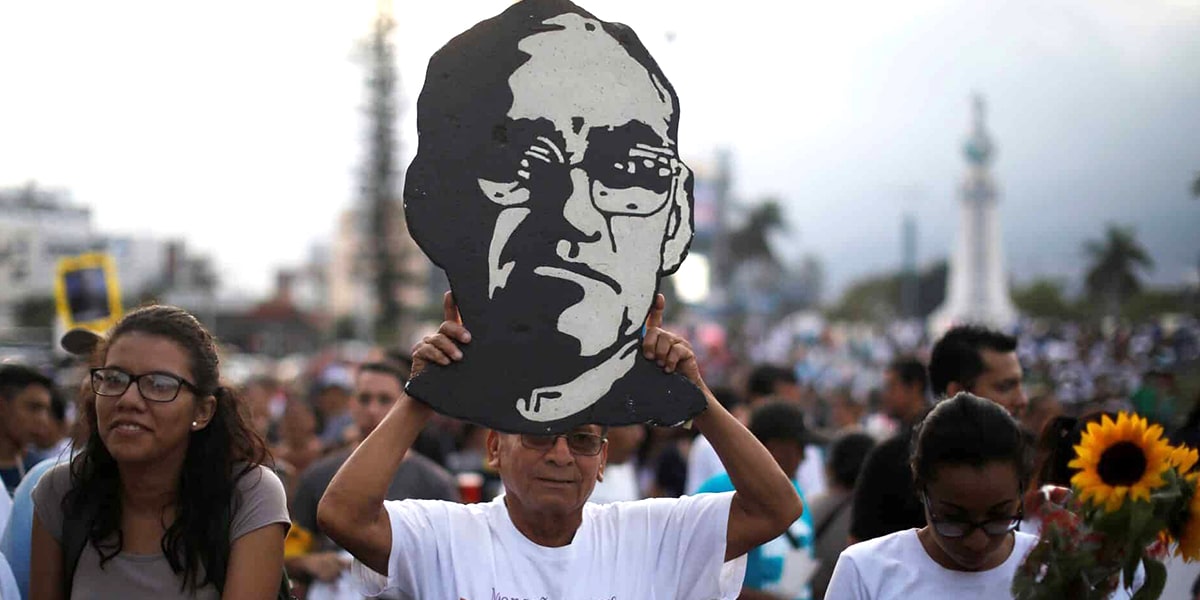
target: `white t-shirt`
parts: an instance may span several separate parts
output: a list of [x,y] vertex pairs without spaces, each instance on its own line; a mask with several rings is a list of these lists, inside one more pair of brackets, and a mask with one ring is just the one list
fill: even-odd
[[827,598],[842,600],[909,600],[929,598],[969,598],[973,600],[1010,600],[1014,573],[1037,542],[1037,537],[1016,531],[1013,550],[1007,560],[999,566],[986,571],[970,572],[950,570],[938,564],[928,555],[917,535],[918,529],[909,529],[853,545],[843,551],[838,560],[826,593]]
[[385,501],[393,532],[387,577],[375,573],[356,560],[351,567],[365,595],[389,592],[406,599],[499,600],[700,600],[735,599],[739,594],[746,566],[745,557],[724,563],[727,524],[733,493],[666,499],[652,499],[603,505],[585,504],[581,525],[570,545],[556,548],[538,546],[515,529],[502,497],[489,503],[467,505],[431,500]]

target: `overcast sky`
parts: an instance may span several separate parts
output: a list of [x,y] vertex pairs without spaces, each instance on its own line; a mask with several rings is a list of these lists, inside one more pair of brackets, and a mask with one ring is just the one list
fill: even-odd
[[[970,121],[970,94],[977,90],[988,98],[988,125],[999,151],[994,170],[1002,191],[1000,212],[1008,265],[1018,280],[1043,275],[1078,275],[1084,267],[1081,240],[1100,236],[1107,222],[1132,225],[1157,262],[1154,281],[1174,284],[1194,275],[1200,256],[1200,202],[1188,196],[1200,159],[1200,0],[1091,0],[771,2],[609,1],[584,4],[599,17],[632,25],[671,78],[681,98],[683,156],[701,164],[720,146],[734,152],[738,196],[750,200],[772,194],[785,201],[794,228],[779,246],[788,257],[814,252],[825,261],[835,291],[854,278],[898,266],[900,217],[907,210],[919,216],[921,263],[945,256],[953,242],[957,186],[965,169],[960,149]],[[69,189],[77,202],[91,206],[102,231],[183,236],[194,250],[212,254],[228,288],[265,293],[274,267],[300,264],[312,242],[330,238],[336,216],[355,201],[357,171],[363,145],[363,73],[355,45],[368,30],[375,2],[212,1],[208,2],[0,2],[0,186],[28,182]],[[402,132],[406,159],[417,144],[412,109],[429,55],[455,34],[507,7],[504,1],[397,2],[397,38],[405,111]]]

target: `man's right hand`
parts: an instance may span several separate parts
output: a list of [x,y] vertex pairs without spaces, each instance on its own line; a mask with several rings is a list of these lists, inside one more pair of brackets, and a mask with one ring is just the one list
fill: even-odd
[[411,377],[416,377],[430,362],[445,366],[462,359],[462,353],[457,343],[468,344],[471,340],[471,335],[462,324],[460,315],[451,291],[446,291],[443,298],[444,320],[435,334],[426,337],[412,347],[412,360]]

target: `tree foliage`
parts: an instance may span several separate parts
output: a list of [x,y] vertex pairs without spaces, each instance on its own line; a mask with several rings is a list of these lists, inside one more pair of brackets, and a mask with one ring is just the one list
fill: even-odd
[[745,222],[729,234],[729,251],[732,265],[735,269],[740,265],[761,260],[775,267],[779,266],[780,262],[771,248],[769,241],[771,234],[785,231],[789,229],[778,199],[768,198],[753,206],[747,215]]
[[1109,224],[1102,240],[1087,240],[1084,245],[1085,252],[1091,262],[1085,277],[1085,285],[1090,299],[1103,302],[1109,315],[1116,315],[1124,302],[1142,289],[1141,271],[1153,269],[1153,259],[1138,241],[1132,228]]
[[1079,317],[1081,311],[1065,294],[1065,281],[1044,278],[1035,280],[1024,286],[1014,288],[1011,294],[1012,300],[1022,314],[1036,318],[1059,319],[1069,320]]
[[[892,272],[860,279],[845,290],[838,302],[826,312],[830,318],[843,320],[885,322],[901,317],[901,287],[904,273]],[[944,260],[933,264],[918,273],[918,300],[916,317],[925,318],[944,301],[948,264]]]

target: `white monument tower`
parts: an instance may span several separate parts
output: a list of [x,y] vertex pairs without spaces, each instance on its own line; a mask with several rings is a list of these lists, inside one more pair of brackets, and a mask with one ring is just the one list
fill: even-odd
[[946,298],[943,304],[931,314],[929,325],[933,333],[938,335],[956,324],[974,323],[1005,329],[1016,323],[1017,313],[1009,295],[1001,248],[1000,223],[996,215],[997,198],[996,187],[988,169],[996,153],[984,124],[985,106],[981,96],[975,95],[973,99],[973,126],[964,146],[968,167],[960,192],[961,200],[956,244],[949,267]]

